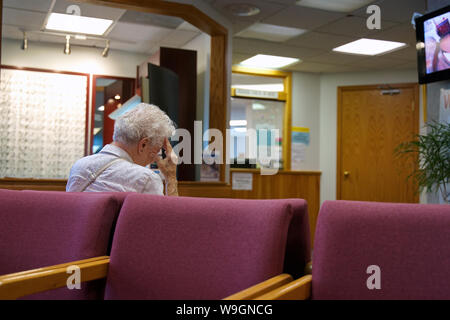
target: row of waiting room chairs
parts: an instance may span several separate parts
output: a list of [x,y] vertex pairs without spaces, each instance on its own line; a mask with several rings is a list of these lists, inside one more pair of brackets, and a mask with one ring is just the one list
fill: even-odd
[[[0,299],[172,299],[187,300],[220,299],[450,299],[450,205],[396,204],[342,201],[326,201],[320,209],[312,255],[311,250],[307,203],[300,199],[268,200],[247,200],[152,196],[132,193],[73,193],[0,190]],[[66,287],[69,266],[78,266],[81,276],[81,290]]]

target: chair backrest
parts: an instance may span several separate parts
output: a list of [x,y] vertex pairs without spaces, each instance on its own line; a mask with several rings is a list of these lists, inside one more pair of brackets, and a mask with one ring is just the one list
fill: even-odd
[[[108,246],[111,239],[112,228],[118,215],[123,197],[119,195],[88,193],[76,193],[33,191],[9,191],[0,191],[0,274],[5,274],[94,257],[108,255]],[[98,283],[84,284],[83,290],[70,290],[63,288],[24,297],[28,299],[92,299],[101,297],[102,293],[98,289]]]
[[302,199],[283,199],[279,200],[260,200],[263,201],[278,201],[290,204],[292,209],[293,215],[288,231],[284,266],[283,272],[291,275],[295,279],[304,275],[304,269],[306,264],[311,261],[311,250],[310,229],[307,202]]
[[322,205],[318,218],[312,268],[312,299],[450,299],[450,205],[430,205],[340,201],[327,201]]
[[117,224],[110,257],[110,262],[104,299],[220,299],[281,273],[283,266],[287,234],[292,215],[290,205],[280,201],[270,201],[168,197],[132,194],[127,197],[123,205]]

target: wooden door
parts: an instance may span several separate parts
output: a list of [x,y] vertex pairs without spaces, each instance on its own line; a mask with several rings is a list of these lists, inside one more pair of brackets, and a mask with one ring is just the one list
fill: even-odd
[[394,150],[400,143],[412,140],[419,130],[419,96],[417,84],[401,84],[403,85],[377,86],[345,87],[338,88],[338,141],[337,174],[337,199],[386,202],[418,202],[419,197],[415,183],[412,179],[407,179],[408,175],[417,167],[417,159],[403,159],[395,156]]

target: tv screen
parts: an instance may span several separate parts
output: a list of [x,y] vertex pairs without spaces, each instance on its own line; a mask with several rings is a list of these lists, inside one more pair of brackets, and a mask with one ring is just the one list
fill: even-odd
[[417,40],[418,60],[419,82],[421,84],[450,79],[450,5],[439,10],[426,14],[416,19],[416,32]]

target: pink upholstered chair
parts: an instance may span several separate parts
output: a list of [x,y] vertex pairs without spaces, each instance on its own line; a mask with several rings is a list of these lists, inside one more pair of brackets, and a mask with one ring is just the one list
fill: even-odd
[[220,299],[262,281],[282,273],[288,229],[292,216],[289,203],[278,201],[262,201],[196,198],[175,198],[140,195],[131,195],[126,198],[116,228],[111,254],[104,299]]
[[[305,262],[310,259],[309,236],[309,226],[306,202],[298,199],[280,200],[247,200],[149,196],[150,195],[129,194],[124,201],[115,230],[111,256],[99,261],[88,261],[81,265],[82,274],[89,274],[91,279],[107,278],[104,299],[219,299],[227,297],[231,299],[242,299],[254,297],[257,292],[262,293],[293,280],[291,276],[283,273],[287,268],[302,275]],[[268,279],[268,284],[237,296],[230,295]],[[64,286],[61,271],[53,270],[58,273],[48,282],[55,286]]]
[[[123,195],[84,193],[75,193],[32,191],[21,191],[1,190],[0,195],[0,276],[6,274],[79,260],[108,255],[114,225],[118,215],[123,199]],[[26,297],[40,299],[94,299],[99,298],[98,284],[88,284],[81,290],[58,289]]]
[[312,276],[306,276],[259,297],[259,299],[290,299],[309,298],[312,289],[312,299],[450,299],[450,205],[429,205],[342,201],[326,201],[321,207],[318,219],[312,265]]

